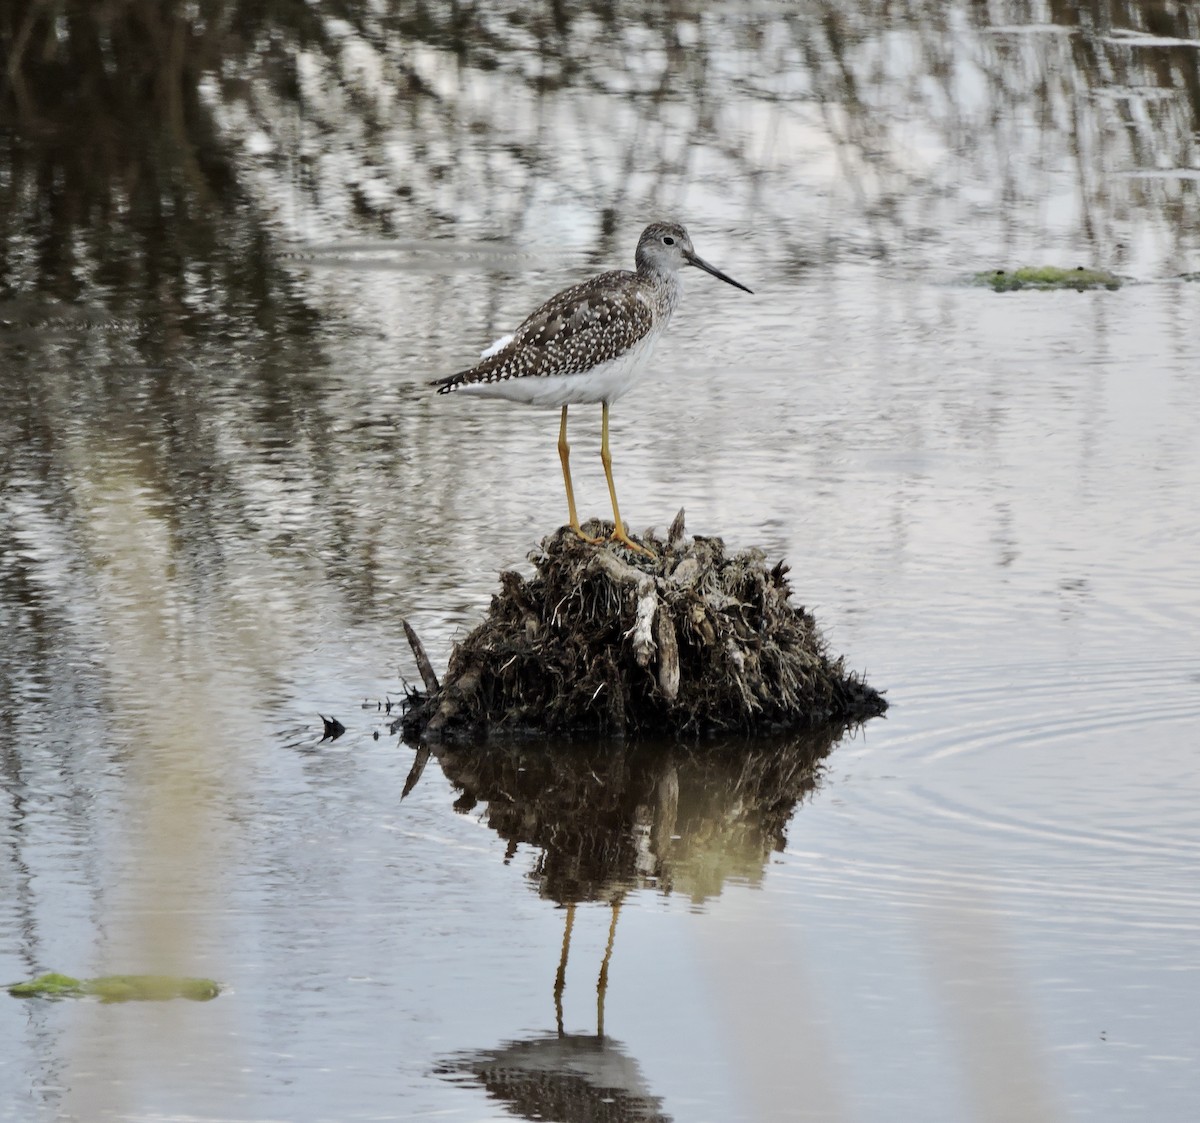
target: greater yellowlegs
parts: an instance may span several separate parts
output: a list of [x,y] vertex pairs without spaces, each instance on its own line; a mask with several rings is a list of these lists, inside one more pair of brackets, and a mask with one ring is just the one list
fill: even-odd
[[472,368],[433,382],[439,393],[458,392],[562,409],[558,445],[572,530],[591,544],[602,542],[583,533],[577,515],[569,466],[567,414],[569,404],[602,404],[601,454],[612,505],[615,528],[611,538],[638,552],[652,553],[629,538],[621,518],[611,468],[609,444],[609,405],[631,388],[675,310],[681,295],[680,269],[693,265],[744,291],[752,291],[697,256],[684,226],[655,222],[642,231],[635,254],[636,271],[611,270],[556,294],[524,320],[512,334],[503,337],[482,353],[480,362]]

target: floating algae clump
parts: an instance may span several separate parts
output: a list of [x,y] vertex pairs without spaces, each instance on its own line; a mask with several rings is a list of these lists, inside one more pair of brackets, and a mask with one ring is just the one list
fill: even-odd
[[1122,282],[1116,275],[1103,270],[1086,269],[1082,267],[1067,269],[1052,267],[1022,267],[1011,271],[1001,269],[977,273],[974,277],[975,283],[989,286],[999,292],[1027,289],[1041,290],[1074,289],[1080,291],[1101,288],[1112,290],[1118,289]]
[[[754,733],[875,717],[887,708],[882,696],[829,655],[812,615],[790,603],[784,563],[770,567],[758,549],[728,555],[720,538],[685,538],[681,511],[665,542],[649,535],[644,541],[658,556],[627,561],[612,547],[592,547],[563,527],[530,556],[536,571],[531,578],[505,571],[485,621],[453,649],[444,683],[439,683],[417,639],[406,626],[427,690],[411,692],[401,725],[407,738],[477,735],[487,732],[586,732],[684,734],[728,730]],[[584,526],[593,535],[606,531],[604,523]]]
[[203,1001],[216,997],[220,990],[219,984],[209,979],[155,975],[115,975],[83,980],[56,973],[47,973],[26,982],[11,984],[6,988],[13,997],[97,997],[106,1002],[143,1001],[161,1001],[180,997],[198,1001]]

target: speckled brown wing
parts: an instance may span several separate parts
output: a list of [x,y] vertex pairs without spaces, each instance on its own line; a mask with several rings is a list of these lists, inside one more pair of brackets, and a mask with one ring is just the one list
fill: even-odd
[[642,291],[635,274],[620,270],[606,273],[558,293],[529,316],[516,330],[509,344],[470,369],[433,382],[440,394],[450,392],[464,385],[499,382],[514,378],[567,376],[587,371],[624,353],[651,330],[653,323],[652,303]]

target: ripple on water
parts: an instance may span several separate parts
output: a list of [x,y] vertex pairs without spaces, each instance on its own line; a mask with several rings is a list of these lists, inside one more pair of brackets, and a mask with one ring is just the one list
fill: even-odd
[[1138,662],[972,666],[897,687],[888,723],[872,729],[864,745],[845,754],[827,789],[828,809],[810,808],[797,818],[781,877],[843,901],[866,897],[921,908],[973,901],[1030,923],[1117,945],[1138,930],[1166,955],[1169,942],[1200,924],[1200,899],[1195,878],[1180,877],[1200,859],[1200,822],[1187,781],[1194,771],[1190,749],[1172,728],[1200,717],[1195,662],[1182,656]]

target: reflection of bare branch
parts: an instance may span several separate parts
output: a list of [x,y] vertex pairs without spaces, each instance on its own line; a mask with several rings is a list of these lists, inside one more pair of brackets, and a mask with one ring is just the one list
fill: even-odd
[[[310,206],[348,222],[395,230],[413,212],[513,235],[555,194],[576,199],[581,213],[603,215],[601,238],[610,237],[614,213],[647,213],[727,182],[781,228],[793,259],[812,251],[788,231],[813,188],[795,127],[809,129],[841,170],[826,219],[842,246],[911,254],[915,235],[946,226],[945,187],[986,176],[999,186],[994,223],[1046,193],[1046,176],[1076,163],[1082,236],[1115,241],[1113,209],[1123,198],[1176,211],[1186,202],[1177,182],[1148,179],[1117,192],[1080,145],[1112,143],[1105,164],[1150,167],[1193,160],[1199,82],[1195,48],[1143,50],[1110,35],[1114,27],[1185,40],[1198,34],[1191,7],[1126,4],[1116,9],[1050,5],[1046,34],[1014,34],[1046,16],[1027,5],[827,5],[777,14],[624,8],[621,15],[571,3],[531,10],[524,4],[437,7],[398,1],[383,11],[351,0],[290,8],[289,23],[250,4],[200,3],[192,19],[145,1],[70,15],[65,41],[50,32],[55,7],[31,0],[11,7],[0,37],[9,59],[4,111],[23,129],[40,121],[73,134],[57,151],[73,201],[63,212],[85,222],[94,202],[110,215],[118,201],[169,197],[175,163],[176,202],[193,222],[247,187],[239,117],[300,161]],[[1100,88],[1165,91],[1141,116],[1126,112],[1136,93],[1117,99],[1117,122],[1089,94]],[[750,121],[765,122],[763,146],[748,142]],[[67,102],[59,92],[73,87],[101,95]],[[215,76],[216,100],[197,91]]]

